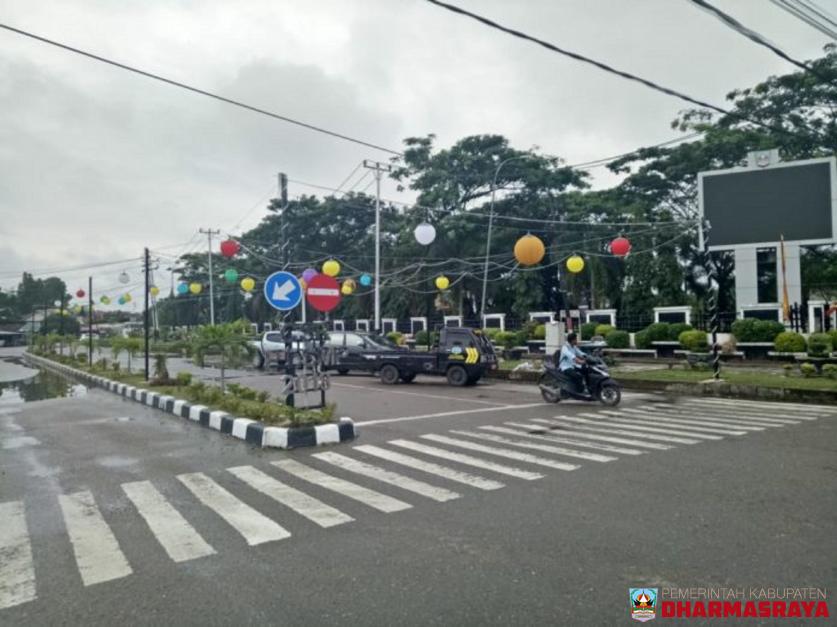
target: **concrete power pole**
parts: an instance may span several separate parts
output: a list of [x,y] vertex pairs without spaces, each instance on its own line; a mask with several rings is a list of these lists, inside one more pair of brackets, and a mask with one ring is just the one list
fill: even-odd
[[220,235],[220,230],[206,229],[199,229],[200,234],[207,234],[208,238],[208,266],[210,295],[210,321],[211,325],[215,326],[214,301],[214,279],[212,257],[212,235]]
[[369,160],[363,160],[363,167],[374,170],[375,174],[376,186],[375,223],[375,262],[374,285],[374,316],[375,320],[374,325],[376,334],[381,332],[380,295],[380,204],[381,172],[391,172],[392,168],[391,165]]

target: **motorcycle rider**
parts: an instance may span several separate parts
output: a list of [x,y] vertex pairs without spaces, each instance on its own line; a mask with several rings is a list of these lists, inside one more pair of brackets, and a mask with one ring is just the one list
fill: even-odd
[[572,332],[567,335],[567,340],[560,350],[559,363],[559,370],[572,381],[577,389],[587,394],[587,362],[586,355],[582,350],[577,347],[578,339],[576,332]]

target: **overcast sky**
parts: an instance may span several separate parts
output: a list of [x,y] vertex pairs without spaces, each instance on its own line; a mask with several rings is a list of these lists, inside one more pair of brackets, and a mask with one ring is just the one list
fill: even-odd
[[[398,150],[404,137],[436,133],[440,147],[472,133],[500,133],[522,150],[535,146],[575,164],[677,137],[668,125],[685,103],[513,38],[420,0],[249,0],[245,2],[175,0],[0,0],[1,22],[305,121]],[[0,287],[14,286],[21,272],[139,257],[144,246],[174,254],[198,247],[197,228],[210,227],[233,233],[254,226],[264,214],[265,199],[275,194],[277,172],[285,171],[291,179],[335,187],[365,158],[386,159],[389,155],[311,132],[214,101],[0,30]],[[549,41],[721,105],[728,90],[754,84],[769,75],[791,71],[794,67],[740,36],[686,0],[455,0],[459,5]],[[712,0],[716,4],[799,59],[819,56],[827,38],[765,0]],[[123,263],[92,271],[98,285],[113,286]],[[91,271],[60,273],[73,293]],[[837,15],[837,0],[816,0],[819,5]],[[594,170],[598,186],[613,182],[603,170]],[[290,195],[317,191],[291,182]],[[410,199],[386,184],[386,197]],[[131,263],[132,282],[139,278]]]

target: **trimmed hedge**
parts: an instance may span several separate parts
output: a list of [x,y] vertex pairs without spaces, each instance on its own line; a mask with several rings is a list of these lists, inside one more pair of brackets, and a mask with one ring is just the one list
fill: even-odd
[[701,352],[706,351],[708,347],[707,334],[705,331],[697,330],[686,330],[681,332],[678,338],[680,345],[685,349],[692,352]]
[[595,334],[598,323],[594,322],[588,322],[581,325],[580,330],[582,339],[586,340],[590,338]]
[[606,324],[598,324],[595,329],[595,335],[607,338],[608,334],[614,331],[616,329],[612,325]]
[[644,330],[648,335],[650,342],[661,341],[675,341],[677,340],[671,340],[671,323],[659,322],[650,325]]
[[801,334],[789,331],[784,331],[776,336],[774,343],[774,347],[777,352],[793,353],[794,352],[805,352],[807,345],[805,339]]
[[733,334],[739,342],[774,342],[778,335],[785,331],[784,325],[777,321],[763,320],[748,318],[734,321],[731,328]]
[[537,340],[545,340],[545,336],[546,332],[545,324],[538,324],[534,329],[532,333],[532,339]]
[[679,341],[680,335],[685,331],[689,331],[693,330],[692,325],[685,323],[671,323],[670,328],[670,335],[669,339],[672,341]]
[[832,339],[829,333],[812,333],[808,339],[808,355],[812,357],[826,357],[830,356],[832,349]]
[[634,337],[635,343],[635,347],[638,349],[648,349],[652,348],[651,339],[650,335],[647,329],[642,331],[636,332]]
[[605,336],[606,345],[610,348],[622,349],[623,348],[629,348],[630,342],[630,337],[628,332],[614,329]]

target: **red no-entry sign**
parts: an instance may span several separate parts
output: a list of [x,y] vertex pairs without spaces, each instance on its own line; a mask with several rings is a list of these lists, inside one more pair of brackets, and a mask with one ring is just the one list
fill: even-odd
[[322,312],[328,312],[335,308],[339,303],[341,299],[340,290],[338,282],[333,278],[324,274],[318,274],[308,283],[307,292],[307,302],[316,310]]

